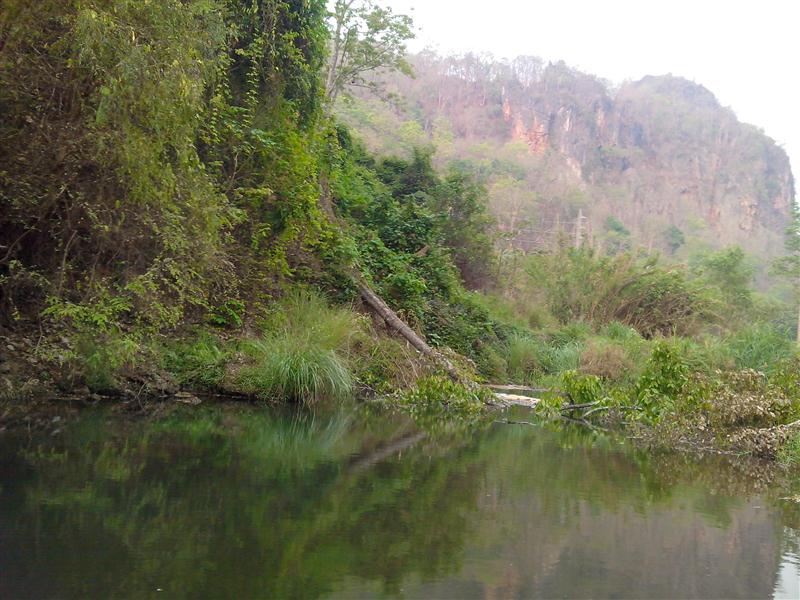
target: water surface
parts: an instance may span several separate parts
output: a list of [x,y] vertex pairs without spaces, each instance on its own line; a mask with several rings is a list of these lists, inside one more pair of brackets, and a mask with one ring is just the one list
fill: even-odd
[[351,410],[312,414],[208,409],[155,421],[122,421],[99,414],[86,416],[56,436],[0,436],[0,598],[315,598],[319,597],[496,598],[565,597],[652,598],[800,598],[800,509],[770,469],[745,460],[638,452],[614,437],[579,429],[497,424],[474,428],[443,424],[421,430],[402,418]]

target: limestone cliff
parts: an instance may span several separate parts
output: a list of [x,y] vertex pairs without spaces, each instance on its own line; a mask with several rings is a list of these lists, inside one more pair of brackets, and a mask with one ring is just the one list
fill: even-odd
[[391,88],[403,101],[392,111],[364,98],[341,109],[341,116],[357,128],[371,145],[385,151],[397,151],[405,146],[435,141],[442,161],[467,159],[487,179],[498,220],[525,248],[548,243],[560,229],[572,234],[579,211],[588,217],[583,233],[584,242],[607,248],[639,245],[672,253],[735,244],[764,259],[781,254],[795,192],[787,153],[756,127],[739,122],[731,110],[720,105],[712,93],[700,85],[672,75],[646,78],[617,87],[560,63],[546,64],[538,58],[523,57],[507,63],[476,56],[444,57],[425,52],[413,58],[417,77],[392,80]]

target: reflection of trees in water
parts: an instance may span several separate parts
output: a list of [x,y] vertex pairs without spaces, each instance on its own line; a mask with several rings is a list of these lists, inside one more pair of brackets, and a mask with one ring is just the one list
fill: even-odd
[[176,421],[115,436],[103,431],[101,422],[77,432],[60,452],[36,451],[27,454],[37,467],[15,490],[14,537],[3,544],[25,558],[18,564],[2,558],[4,576],[0,591],[15,597],[30,589],[35,597],[68,591],[76,597],[145,597],[160,587],[174,597],[259,597],[316,596],[331,592],[336,582],[347,574],[382,581],[387,591],[395,591],[403,576],[413,572],[428,576],[456,571],[475,502],[477,466],[469,456],[461,460],[432,460],[427,452],[407,452],[404,460],[375,460],[392,444],[417,435],[404,425],[371,423],[367,432],[341,415],[329,420],[306,418],[273,419],[248,416],[246,422],[216,415],[209,418]]
[[[774,515],[739,497],[762,491],[719,461],[699,462],[684,456],[632,454],[620,451],[611,438],[574,429],[554,433],[534,428],[503,426],[471,433],[443,426],[446,435],[420,434],[407,424],[383,417],[354,419],[343,413],[330,417],[213,414],[118,430],[101,421],[84,423],[57,448],[46,446],[25,453],[34,470],[12,461],[3,480],[3,505],[10,508],[0,516],[0,529],[14,533],[1,541],[0,568],[7,575],[0,583],[0,596],[67,594],[76,597],[146,597],[160,587],[172,597],[315,597],[347,589],[362,590],[351,577],[369,581],[367,592],[397,593],[416,582],[443,580],[449,587],[418,588],[429,595],[460,590],[460,595],[562,593],[611,595],[622,573],[632,584],[682,595],[704,592],[701,579],[719,565],[728,564],[731,595],[771,589],[778,553]],[[679,572],[682,588],[669,588],[667,579]],[[587,586],[576,585],[577,576],[584,576]]]
[[[521,428],[504,435],[486,439],[480,455],[490,454],[483,498],[483,524],[464,559],[469,569],[461,572],[458,584],[468,589],[481,588],[480,596],[510,597],[557,596],[598,597],[630,596],[692,597],[762,597],[772,592],[780,556],[778,519],[753,493],[763,491],[763,486],[741,476],[743,469],[720,457],[699,460],[676,454],[653,455],[622,453],[608,437],[572,430],[553,437]],[[438,597],[453,583],[447,580],[408,593]],[[587,443],[586,435],[594,437],[593,443]]]

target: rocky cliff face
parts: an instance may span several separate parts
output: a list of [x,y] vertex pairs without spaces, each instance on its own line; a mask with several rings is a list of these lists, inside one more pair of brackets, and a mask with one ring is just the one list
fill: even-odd
[[[573,70],[562,63],[545,65],[540,59],[525,57],[506,63],[473,56],[444,58],[428,53],[414,57],[417,78],[392,80],[391,89],[406,101],[403,108],[374,119],[378,107],[342,110],[343,117],[383,151],[398,149],[382,137],[409,144],[431,139],[438,144],[443,160],[467,159],[479,165],[488,182],[499,221],[522,241],[543,243],[559,228],[570,234],[580,210],[588,219],[584,242],[602,247],[639,245],[672,253],[737,244],[763,259],[781,254],[795,188],[787,154],[757,128],[739,122],[732,111],[721,106],[711,92],[699,85],[674,76],[649,77],[614,88],[595,77]],[[511,192],[526,200],[508,202]],[[419,133],[403,140],[403,131]],[[372,118],[364,118],[364,112],[372,111]]]

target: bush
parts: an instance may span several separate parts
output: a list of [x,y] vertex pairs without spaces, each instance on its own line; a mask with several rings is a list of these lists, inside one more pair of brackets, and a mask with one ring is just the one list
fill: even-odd
[[602,393],[602,387],[600,379],[593,375],[583,375],[574,370],[570,370],[561,374],[561,383],[565,392],[569,394],[570,401],[575,404],[588,404],[600,400]]
[[579,362],[580,371],[585,374],[597,376],[611,381],[618,380],[629,374],[634,369],[634,364],[627,354],[625,348],[619,344],[602,340],[590,340],[580,355]]
[[419,379],[415,388],[401,395],[400,402],[413,416],[429,416],[433,414],[447,414],[457,416],[474,416],[482,414],[491,395],[489,391],[484,388],[470,389],[442,375],[434,375]]
[[636,396],[647,417],[657,419],[664,410],[671,407],[683,391],[689,381],[689,369],[683,357],[676,346],[666,341],[660,341],[655,344],[646,366],[645,371],[637,382],[635,390]]
[[165,350],[163,355],[164,365],[166,369],[176,376],[178,383],[183,386],[189,385],[207,389],[213,389],[218,387],[224,379],[226,364],[230,356],[229,351],[225,350],[217,339],[207,334],[203,334],[194,341],[175,344]]
[[118,388],[117,377],[123,366],[132,366],[140,345],[133,339],[117,333],[99,337],[81,336],[76,346],[78,361],[81,365],[86,385],[92,392],[111,392]]
[[562,248],[559,252],[531,257],[527,269],[528,273],[544,291],[548,306],[553,315],[563,323],[583,321],[601,325],[617,321],[634,328],[647,337],[674,333],[692,333],[697,327],[698,323],[711,318],[710,305],[700,286],[690,280],[682,269],[659,267],[655,257],[641,257],[628,253],[612,257],[596,255],[593,251]]

